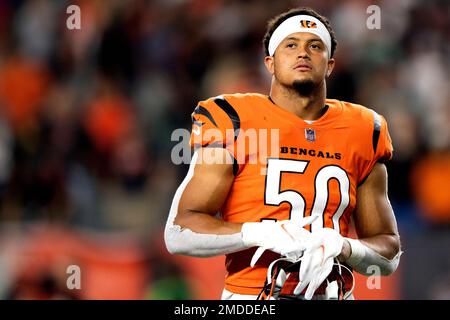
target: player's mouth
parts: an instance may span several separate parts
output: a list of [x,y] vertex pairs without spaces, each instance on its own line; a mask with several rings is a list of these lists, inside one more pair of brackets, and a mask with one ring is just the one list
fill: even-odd
[[294,66],[294,70],[303,71],[308,71],[312,70],[312,68],[309,64],[305,63],[299,63]]

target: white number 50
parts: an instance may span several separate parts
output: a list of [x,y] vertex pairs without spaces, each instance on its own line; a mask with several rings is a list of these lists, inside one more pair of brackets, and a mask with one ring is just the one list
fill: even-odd
[[[298,191],[292,190],[286,190],[280,193],[282,172],[303,174],[310,161],[286,159],[268,159],[265,196],[265,205],[279,206],[282,202],[288,202],[291,206],[290,219],[295,220],[305,215],[305,199]],[[317,173],[315,179],[315,194],[313,206],[310,214],[319,216],[312,224],[312,228],[323,228],[323,217],[328,201],[328,183],[330,179],[336,179],[339,184],[341,200],[338,207],[332,218],[334,229],[339,232],[339,220],[347,207],[350,200],[349,191],[350,183],[346,172],[340,167],[333,165],[328,165],[321,168]]]

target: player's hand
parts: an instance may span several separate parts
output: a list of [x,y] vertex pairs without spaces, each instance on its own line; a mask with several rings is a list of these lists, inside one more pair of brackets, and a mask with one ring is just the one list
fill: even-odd
[[332,270],[334,262],[334,258],[338,256],[341,252],[344,241],[344,239],[336,230],[328,228],[325,228],[314,231],[311,235],[309,243],[303,254],[302,261],[300,265],[299,279],[299,283],[295,289],[294,294],[298,295],[307,287],[305,295],[305,299],[310,300],[319,286],[323,283]]
[[253,267],[265,250],[270,250],[285,256],[293,260],[297,260],[303,253],[306,247],[306,243],[311,233],[302,227],[312,223],[318,216],[313,217],[309,216],[295,221],[291,220],[276,221],[265,220],[261,222],[254,222],[244,223],[242,227],[242,237],[244,244],[248,247],[259,247],[252,258],[250,265]]

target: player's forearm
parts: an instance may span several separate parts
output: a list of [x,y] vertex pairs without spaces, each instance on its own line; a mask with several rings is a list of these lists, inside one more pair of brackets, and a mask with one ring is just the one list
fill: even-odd
[[341,255],[338,257],[340,261],[345,261],[359,273],[364,274],[370,274],[371,270],[370,266],[379,266],[382,275],[388,275],[394,272],[398,265],[401,253],[399,236],[395,234],[381,234],[371,237],[369,237],[356,240],[346,238],[342,250]]
[[183,213],[179,218],[178,216],[173,220],[169,218],[165,230],[165,240],[168,251],[173,254],[179,254],[200,257],[208,257],[226,254],[242,250],[247,248],[243,241],[241,231],[241,224],[234,224],[222,221],[204,213],[191,213],[187,214]]
[[221,220],[214,217],[209,214],[201,212],[186,210],[182,214],[178,214],[174,221],[174,224],[178,225],[182,228],[187,228],[195,232],[202,234],[207,234],[228,235],[237,233],[241,232],[242,224],[238,223],[232,223]]

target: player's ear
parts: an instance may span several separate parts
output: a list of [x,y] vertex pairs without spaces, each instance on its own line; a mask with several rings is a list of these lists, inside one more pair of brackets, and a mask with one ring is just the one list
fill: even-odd
[[272,76],[274,73],[274,57],[270,56],[265,56],[264,61],[265,65],[267,69],[270,73]]
[[334,68],[335,64],[335,61],[332,57],[331,59],[328,59],[327,68],[327,73],[326,77],[328,78],[331,74]]

